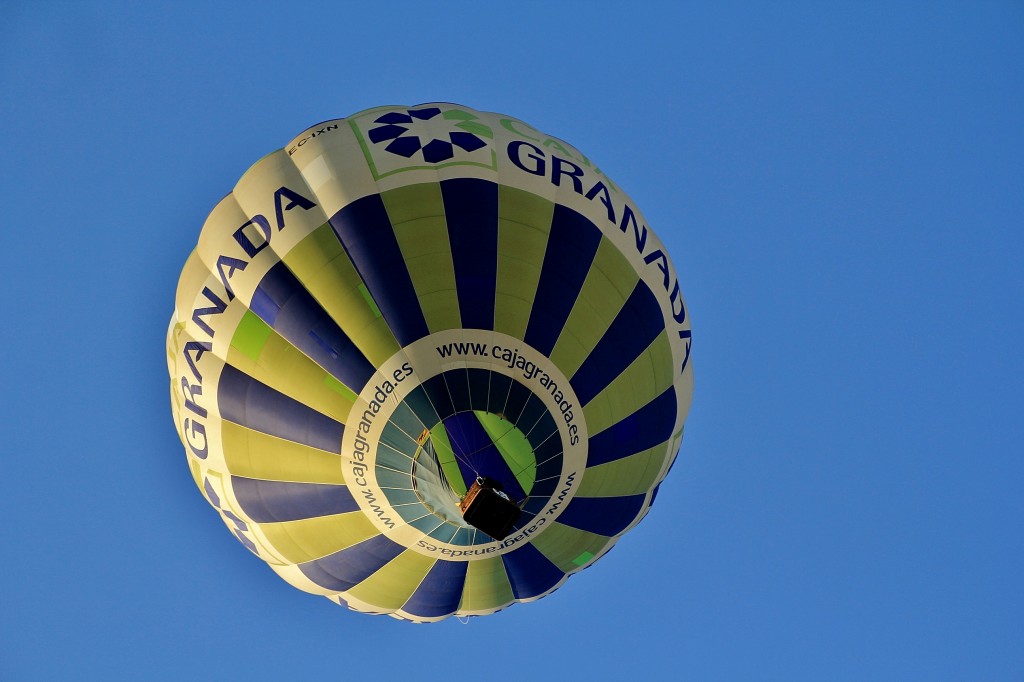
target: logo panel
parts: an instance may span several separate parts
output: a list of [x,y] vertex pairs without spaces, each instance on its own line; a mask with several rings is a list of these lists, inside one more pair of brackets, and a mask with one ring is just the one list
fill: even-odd
[[477,114],[457,107],[445,108],[435,105],[421,107],[378,110],[348,119],[349,123],[356,135],[375,180],[405,171],[461,165],[476,166],[497,170],[497,156],[492,144],[494,130],[481,122]]

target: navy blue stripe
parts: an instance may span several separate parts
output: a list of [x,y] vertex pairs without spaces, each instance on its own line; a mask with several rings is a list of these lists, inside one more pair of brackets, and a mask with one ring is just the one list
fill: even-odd
[[246,515],[256,523],[282,522],[357,511],[359,506],[346,486],[342,485],[272,481],[232,476],[232,487],[236,497]]
[[591,266],[601,239],[601,231],[584,216],[568,208],[555,204],[551,228],[533,307],[524,340],[528,344],[546,356],[550,355],[580,292]]
[[339,591],[349,590],[364,580],[403,552],[405,548],[382,535],[378,535],[353,546],[322,558],[299,565],[300,570],[313,582],[327,589]]
[[441,181],[440,185],[453,260],[456,285],[463,328],[493,330],[494,319],[498,239],[498,188],[495,183],[478,179],[464,178]]
[[231,365],[225,365],[221,375],[217,391],[218,409],[224,419],[253,430],[336,454],[340,454],[344,425],[252,378]]
[[562,580],[565,574],[531,544],[526,544],[518,549],[503,555],[502,559],[515,599],[526,599],[539,596],[553,588]]
[[639,281],[607,330],[570,381],[582,407],[586,405],[628,367],[639,355],[643,353],[665,328],[664,318],[655,296],[643,281]]
[[375,370],[369,361],[287,267],[284,262],[279,262],[266,273],[253,295],[249,308],[295,347],[356,393],[360,392]]
[[489,437],[473,412],[460,412],[446,419],[444,423],[448,438],[456,454],[461,458],[469,461],[476,465],[478,456],[482,450],[492,445]]
[[611,537],[623,532],[637,517],[643,508],[646,494],[619,497],[574,497],[557,520],[557,522],[584,531],[604,536]]
[[329,222],[392,332],[401,346],[406,346],[428,334],[428,328],[407,268],[383,202],[379,195],[371,195],[355,201],[336,213]]
[[[469,487],[475,481],[478,471],[476,459],[471,456],[474,451],[474,442],[472,438],[473,432],[466,433],[467,425],[478,421],[472,413],[462,413],[447,417],[444,421],[445,431],[458,465],[464,483]],[[489,438],[487,443],[478,443],[482,447],[489,443]]]
[[456,611],[460,603],[468,566],[468,562],[455,562],[439,560],[435,563],[417,589],[402,608],[406,612],[412,615],[426,618],[450,615]]
[[677,405],[674,387],[669,386],[664,392],[649,403],[627,417],[590,438],[589,442],[587,466],[590,467],[616,460],[642,451],[665,442],[670,438],[675,421]]

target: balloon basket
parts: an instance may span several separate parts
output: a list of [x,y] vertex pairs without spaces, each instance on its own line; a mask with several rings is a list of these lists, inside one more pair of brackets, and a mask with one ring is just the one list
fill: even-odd
[[522,511],[501,489],[500,483],[484,477],[478,477],[469,489],[460,504],[464,520],[496,540],[502,540],[510,534]]

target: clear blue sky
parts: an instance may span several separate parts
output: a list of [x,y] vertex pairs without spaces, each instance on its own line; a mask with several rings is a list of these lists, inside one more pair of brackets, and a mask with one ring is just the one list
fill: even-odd
[[[481,674],[513,679],[874,680],[1020,680],[1024,675],[1024,432],[1020,339],[1024,326],[1024,5],[1018,1],[910,2],[448,3],[186,4],[163,11],[126,3],[15,2],[0,17],[0,192],[3,215],[3,468],[0,624],[0,678],[6,680],[407,678],[449,680]],[[235,541],[194,487],[171,420],[163,342],[178,274],[208,212],[252,162],[313,123],[377,105],[447,100],[516,116],[579,147],[631,194],[672,252],[694,321],[695,398],[681,455],[651,514],[606,557],[546,599],[485,618],[420,626],[355,614],[289,587]]]

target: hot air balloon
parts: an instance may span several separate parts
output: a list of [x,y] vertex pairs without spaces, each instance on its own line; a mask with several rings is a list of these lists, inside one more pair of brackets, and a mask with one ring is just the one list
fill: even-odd
[[515,118],[448,103],[375,108],[313,126],[251,167],[210,214],[181,275],[167,337],[172,412],[195,483],[237,539],[293,586],[358,611],[422,622],[485,614],[547,595],[600,558],[647,513],[679,449],[692,394],[690,319],[669,256],[633,201],[579,150]]

